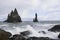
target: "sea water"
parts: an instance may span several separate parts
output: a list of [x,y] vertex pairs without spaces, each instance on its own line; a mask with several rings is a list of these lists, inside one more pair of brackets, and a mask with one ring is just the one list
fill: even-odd
[[[47,37],[51,38],[56,39],[58,38],[59,32],[52,32],[47,30],[51,28],[55,25],[60,24],[60,23],[56,22],[57,23],[52,22],[54,23],[50,22],[35,22],[37,23],[29,21],[24,21],[26,22],[18,23],[12,23],[0,22],[0,29],[2,29],[6,31],[11,33],[12,35],[16,34],[20,34],[20,32],[28,31],[32,33],[31,34],[27,36],[30,37]],[[43,33],[44,32],[46,33]]]

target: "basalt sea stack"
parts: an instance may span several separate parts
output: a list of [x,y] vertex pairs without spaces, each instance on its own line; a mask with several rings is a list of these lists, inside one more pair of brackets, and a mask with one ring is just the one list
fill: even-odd
[[37,16],[37,12],[35,15],[35,19],[34,17],[33,22],[38,22]]
[[10,14],[8,14],[7,20],[3,21],[5,22],[9,22],[11,23],[18,22],[22,22],[21,18],[18,13],[16,7],[14,11],[12,10]]

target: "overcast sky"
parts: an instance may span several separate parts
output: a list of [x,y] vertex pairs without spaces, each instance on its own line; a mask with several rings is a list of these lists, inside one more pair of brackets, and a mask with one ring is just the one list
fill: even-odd
[[34,14],[37,12],[39,20],[60,20],[60,0],[0,0],[0,20],[5,19],[6,19],[7,15],[12,11],[10,10],[14,10],[14,8],[17,8],[19,15],[23,18],[21,19],[26,18],[34,18]]

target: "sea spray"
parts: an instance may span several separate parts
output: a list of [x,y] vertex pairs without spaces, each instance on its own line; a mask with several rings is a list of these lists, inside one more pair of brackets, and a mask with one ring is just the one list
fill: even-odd
[[[9,24],[4,25],[6,24],[4,24],[0,25],[0,29],[2,29],[11,33],[13,34],[11,35],[20,34],[20,32],[28,31],[32,33],[31,34],[27,36],[30,37],[35,37],[33,36],[38,37],[47,37],[55,39],[57,39],[57,38],[59,34],[59,32],[52,32],[47,30],[51,27],[53,27],[53,23],[52,25],[49,24],[45,25],[47,24],[42,25],[44,24],[35,24],[35,23],[31,25],[24,25],[20,26],[19,24],[16,26],[12,24],[11,25]],[[42,32],[43,30],[45,33],[45,34]],[[39,32],[40,30],[40,34]],[[55,25],[55,24],[54,23],[54,25]]]

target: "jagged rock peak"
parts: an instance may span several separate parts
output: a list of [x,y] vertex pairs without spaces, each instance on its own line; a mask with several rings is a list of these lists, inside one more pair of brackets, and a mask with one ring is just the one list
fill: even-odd
[[15,7],[14,12],[16,14],[18,14],[17,9]]
[[35,13],[35,19],[34,17],[33,22],[38,22],[37,15],[37,13]]
[[21,18],[18,13],[17,9],[15,8],[14,12],[13,9],[10,14],[8,14],[7,20],[3,21],[6,22],[12,22],[10,23],[15,22],[22,22]]

